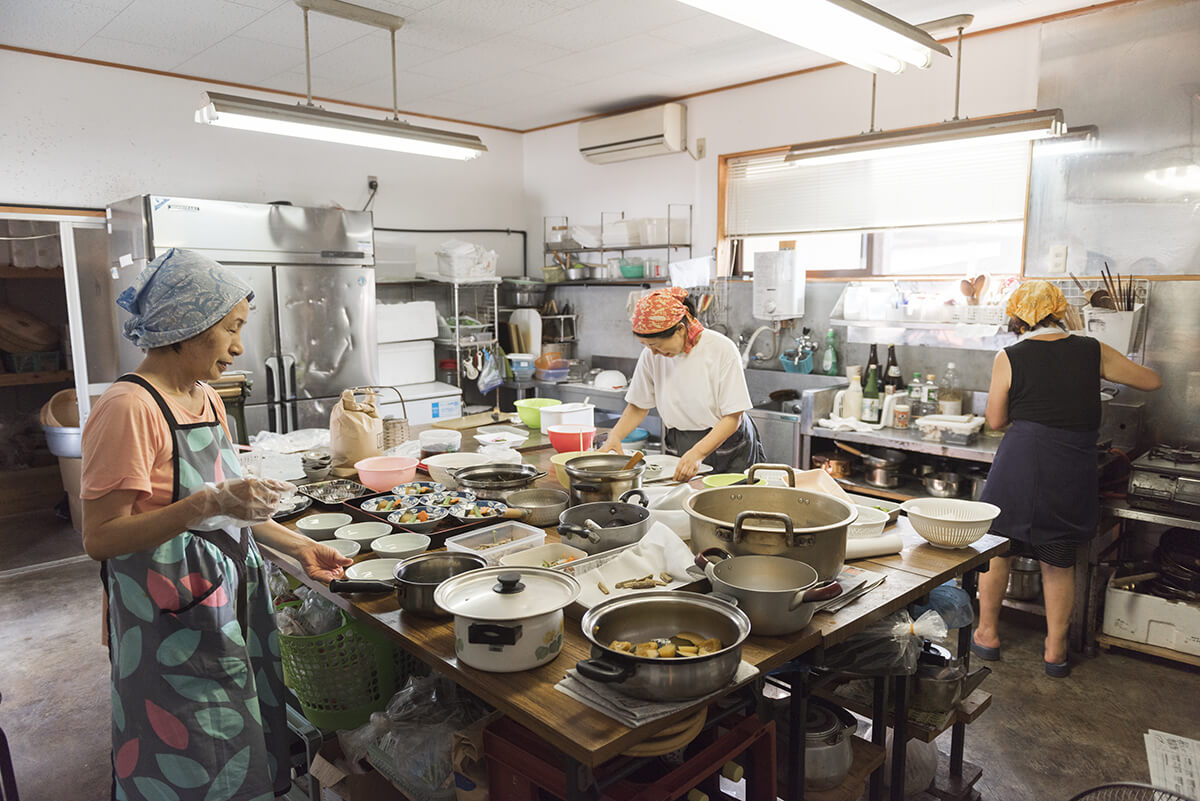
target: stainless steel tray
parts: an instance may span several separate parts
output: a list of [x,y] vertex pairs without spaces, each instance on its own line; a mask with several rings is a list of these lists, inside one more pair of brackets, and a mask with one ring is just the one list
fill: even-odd
[[[587,573],[613,560],[629,549],[636,547],[639,543],[632,543],[552,568],[569,573],[582,582],[586,580]],[[707,583],[707,578],[692,578],[686,581],[676,579],[665,586],[654,588],[658,590],[702,589]],[[576,599],[564,611],[567,616],[573,619],[579,619],[590,607]],[[632,592],[641,592],[641,590],[633,590]]]
[[323,506],[330,507],[339,506],[346,501],[363,496],[375,494],[374,491],[357,482],[347,479],[332,479],[298,486],[297,491],[307,496]]

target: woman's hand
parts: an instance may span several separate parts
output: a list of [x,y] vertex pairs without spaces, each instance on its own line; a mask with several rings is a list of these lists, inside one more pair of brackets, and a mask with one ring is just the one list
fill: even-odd
[[624,455],[620,439],[610,434],[603,447],[599,448],[596,452],[600,453],[613,453],[621,455]]
[[703,459],[708,455],[692,449],[680,456],[673,476],[674,480],[681,482],[690,481],[696,474]]
[[295,552],[295,557],[310,578],[326,582],[336,578],[343,578],[345,574],[344,568],[353,563],[352,559],[344,556],[331,547],[312,540],[311,544],[302,546]]

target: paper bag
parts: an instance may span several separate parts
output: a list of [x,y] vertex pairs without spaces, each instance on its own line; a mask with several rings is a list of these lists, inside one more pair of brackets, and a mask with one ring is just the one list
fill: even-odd
[[485,727],[504,716],[500,711],[495,711],[465,728],[454,733],[452,741],[451,756],[455,777],[456,801],[486,801],[490,797],[486,763],[484,758],[483,735]]
[[374,391],[364,390],[363,401],[356,400],[354,389],[343,390],[340,401],[332,409],[330,419],[330,444],[332,456],[332,475],[339,477],[346,477],[356,474],[354,464],[359,460],[383,454],[383,422],[379,414]]

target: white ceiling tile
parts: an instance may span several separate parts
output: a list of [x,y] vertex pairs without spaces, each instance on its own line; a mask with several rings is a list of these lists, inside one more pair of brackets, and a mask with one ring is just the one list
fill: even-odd
[[15,46],[71,55],[92,36],[101,30],[112,16],[112,12],[100,7],[64,0],[39,0],[33,3],[26,0],[6,0],[0,3],[0,43]]
[[303,66],[304,54],[303,48],[289,47],[232,36],[223,40],[178,66],[176,70],[186,74],[243,83],[257,84],[267,77]]
[[294,6],[291,0],[228,0],[231,2],[261,11],[269,11],[285,5]]
[[751,29],[731,23],[723,18],[710,14],[699,14],[699,15],[665,26],[655,28],[650,32],[657,37],[691,47],[701,47],[742,37],[751,32]]
[[515,36],[501,36],[479,44],[467,51],[442,55],[425,63],[411,65],[412,71],[423,74],[438,75],[470,81],[485,81],[507,73],[568,55],[567,51],[547,44],[534,42]]
[[567,12],[527,26],[522,31],[522,35],[533,39],[552,43],[575,50],[583,50],[628,37],[631,32],[651,29],[680,22],[702,13],[675,0],[604,0],[579,7]]
[[[441,99],[432,98],[421,101],[419,108],[413,109],[413,113],[419,113],[459,120],[465,120],[476,107]],[[423,121],[418,116],[408,120],[416,125],[436,126],[435,122],[427,120]]]
[[[86,5],[94,6],[107,9],[113,12],[117,12],[129,5],[132,0],[78,0],[79,3]],[[0,3],[1,8],[12,3]],[[271,0],[271,2],[281,2],[281,0]]]
[[471,82],[461,87],[445,92],[440,95],[452,101],[478,105],[481,109],[500,104],[510,105],[517,101],[523,101],[533,98],[543,98],[549,93],[570,86],[570,82],[561,76],[545,75],[530,72],[518,71],[503,75],[490,81]]
[[[462,87],[461,82],[441,77],[419,75],[412,73],[400,73],[398,77],[397,90],[398,105],[401,109],[408,108],[415,110],[414,103]],[[389,108],[392,103],[392,85],[390,76],[353,87],[343,92],[339,96],[351,101]]]
[[529,66],[528,71],[547,74],[559,74],[580,82],[653,63],[667,61],[684,52],[685,48],[681,45],[641,34],[632,36],[571,54],[555,60]]
[[212,45],[262,16],[263,12],[225,0],[134,0],[99,32],[105,37],[136,43],[143,43],[179,49],[182,58]]
[[[265,14],[236,32],[239,37],[291,47],[304,48],[304,27],[302,10],[289,0],[272,11]],[[309,39],[312,54],[324,53],[360,38],[374,29],[363,24],[318,13],[309,13]]]
[[174,71],[180,60],[180,53],[173,49],[144,44],[134,44],[99,36],[93,36],[73,53],[75,56],[148,69],[167,71]]

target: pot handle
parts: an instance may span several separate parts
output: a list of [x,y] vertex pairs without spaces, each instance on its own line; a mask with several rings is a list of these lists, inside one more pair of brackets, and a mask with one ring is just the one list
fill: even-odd
[[797,592],[789,605],[789,611],[793,611],[802,604],[829,601],[842,595],[844,588],[836,581],[830,580],[818,584],[810,588]]
[[645,492],[640,488],[636,488],[627,491],[619,496],[619,502],[628,502],[628,498],[635,497],[641,498],[638,503],[644,508],[648,508],[649,499]]
[[759,470],[768,471],[780,471],[786,473],[789,487],[795,488],[796,484],[796,471],[792,466],[784,464],[758,463],[750,467],[747,474],[746,483],[752,485],[755,483],[755,475]]
[[340,593],[372,593],[389,592],[396,589],[395,585],[384,581],[340,579],[332,579],[329,584],[330,591]]
[[694,561],[697,567],[703,570],[711,582],[713,578],[713,565],[733,556],[727,551],[719,547],[710,547],[697,554]]
[[572,483],[571,488],[579,492],[599,492],[600,488],[599,485],[582,483]]
[[594,543],[600,543],[600,536],[595,532],[580,525],[569,523],[560,523],[557,530],[560,535],[571,537],[573,536],[588,540]]
[[579,661],[575,667],[580,675],[591,680],[604,683],[618,683],[634,675],[636,671],[636,665],[632,663],[620,664],[597,658]]
[[520,520],[525,520],[531,515],[531,511],[527,508],[509,507],[499,516],[503,519]]
[[[787,515],[782,513],[748,510],[738,513],[735,519],[732,537],[732,541],[736,546],[743,538],[743,527],[748,519],[775,520],[783,523],[786,542],[790,545],[794,538],[794,528],[791,518]],[[755,468],[751,467],[751,476]]]
[[499,651],[505,646],[515,645],[523,633],[523,626],[519,624],[510,626],[486,623],[471,623],[468,628],[468,642],[472,644],[479,644],[488,646],[489,650]]

